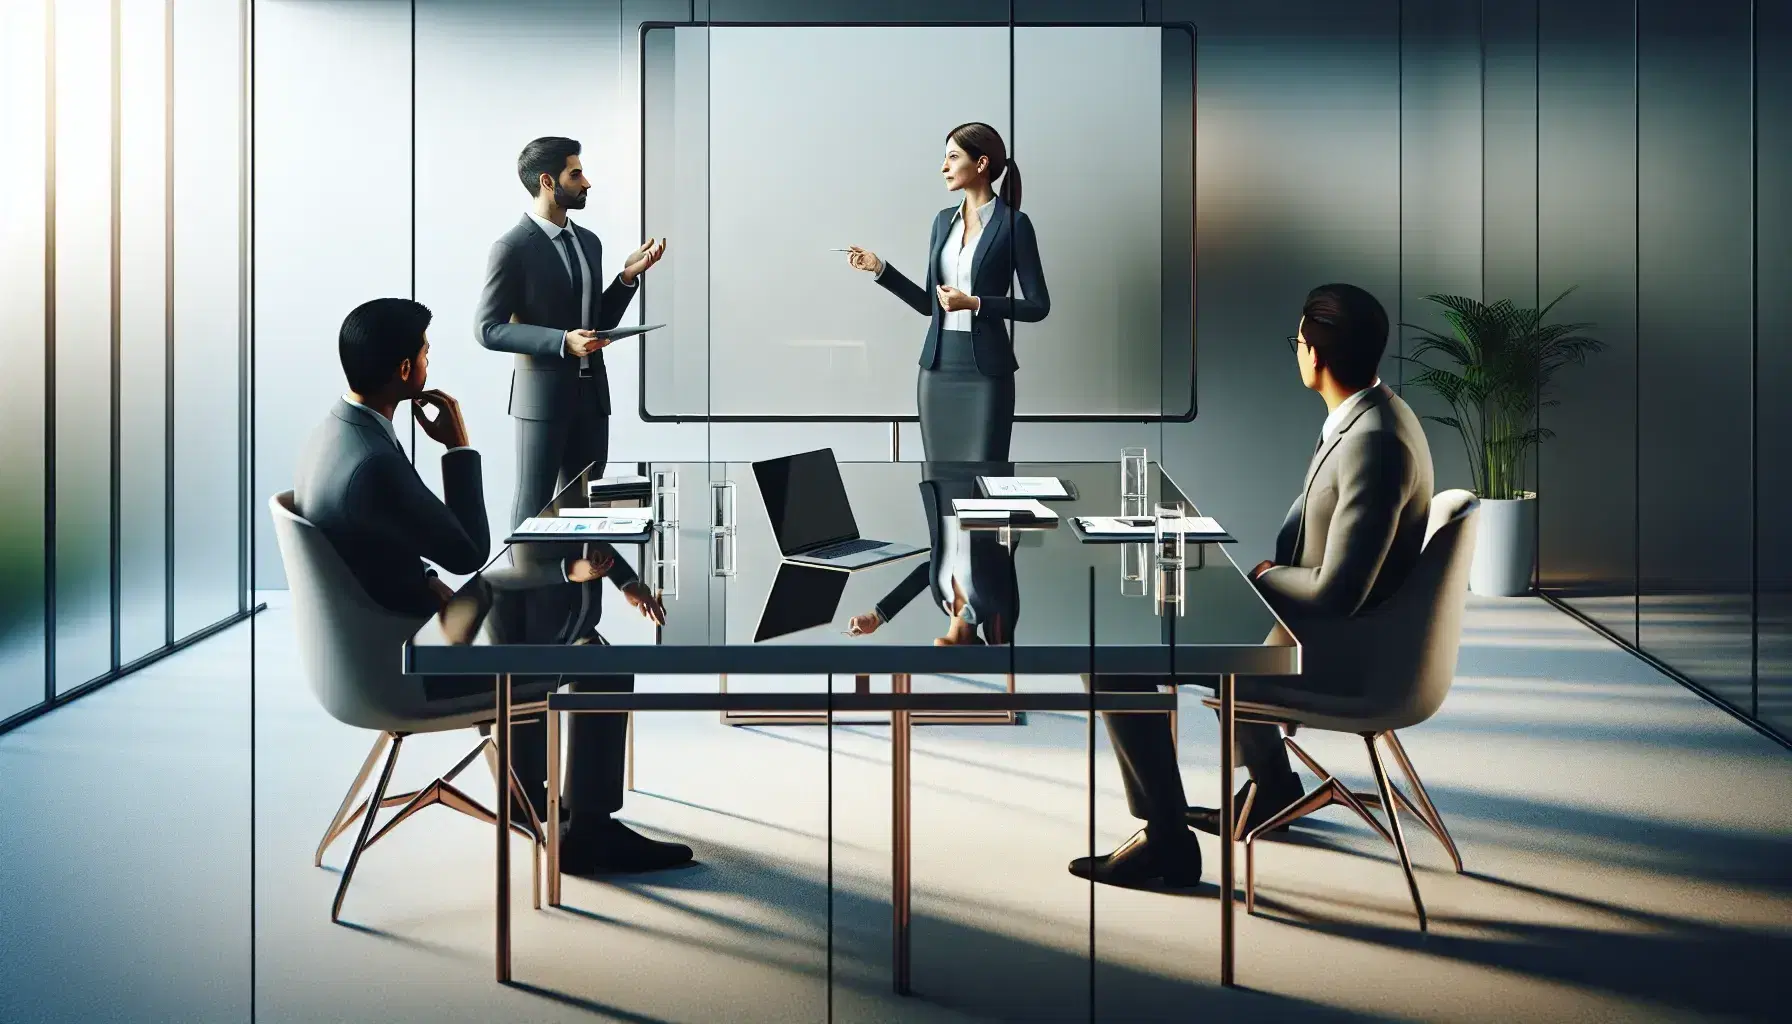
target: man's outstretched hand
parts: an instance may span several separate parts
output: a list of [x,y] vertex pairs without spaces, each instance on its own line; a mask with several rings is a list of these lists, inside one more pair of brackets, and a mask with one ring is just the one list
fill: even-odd
[[625,284],[632,286],[641,274],[658,262],[663,255],[667,244],[664,239],[650,239],[626,258],[624,268],[621,275]]

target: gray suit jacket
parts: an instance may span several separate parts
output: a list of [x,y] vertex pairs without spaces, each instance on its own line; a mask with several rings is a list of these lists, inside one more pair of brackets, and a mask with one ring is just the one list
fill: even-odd
[[424,558],[453,573],[472,574],[487,560],[490,544],[479,453],[470,449],[447,452],[442,459],[444,502],[426,486],[407,457],[375,419],[379,415],[339,400],[324,421],[314,430],[299,461],[294,491],[295,512],[318,527],[374,602],[394,612],[429,616],[438,610],[438,600],[428,584]]
[[1299,631],[1300,622],[1345,618],[1374,607],[1395,591],[1417,563],[1423,545],[1434,482],[1428,443],[1420,422],[1402,399],[1382,384],[1365,396],[1329,441],[1314,453],[1301,494],[1290,510],[1279,533],[1274,567],[1258,578],[1259,588],[1280,615]]
[[[602,244],[594,233],[569,221],[593,275],[592,309],[584,311],[555,244],[526,213],[491,249],[486,277],[476,314],[476,334],[482,347],[516,354],[508,412],[515,418],[550,421],[570,415],[578,392],[578,358],[565,355],[564,334],[587,323],[598,332],[617,325],[636,291],[618,276],[600,293],[594,277],[601,273]],[[611,412],[608,382],[601,349],[589,355],[592,384],[604,415]]]

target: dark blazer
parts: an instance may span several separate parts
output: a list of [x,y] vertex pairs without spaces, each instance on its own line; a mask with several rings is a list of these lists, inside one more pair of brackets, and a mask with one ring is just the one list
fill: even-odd
[[[928,562],[916,565],[873,609],[880,620],[888,622],[922,592],[930,592],[936,608],[952,600],[950,579],[945,574],[945,547],[943,535],[947,517],[953,514],[952,499],[978,497],[976,475],[1012,476],[1013,464],[989,463],[925,463],[919,488],[929,530],[930,546]],[[968,602],[964,614],[966,621],[979,627],[986,643],[999,644],[1009,641],[1020,609],[1018,584],[1013,555],[1002,543],[996,530],[963,531],[960,538],[968,546],[971,580],[968,587],[961,581]]]
[[1415,567],[1422,550],[1434,484],[1433,467],[1423,426],[1404,401],[1384,385],[1378,385],[1361,400],[1330,440],[1314,452],[1301,493],[1287,515],[1277,538],[1276,564],[1256,581],[1270,604],[1296,627],[1303,620],[1346,618],[1374,607],[1394,592]]
[[[1006,321],[1040,322],[1050,313],[1050,298],[1041,264],[1035,231],[1027,215],[1011,208],[998,195],[991,210],[990,224],[985,225],[976,243],[972,264],[972,294],[982,299],[982,308],[973,315],[973,345],[977,368],[984,376],[1000,376],[1018,369]],[[886,260],[877,282],[931,321],[918,365],[929,370],[936,367],[944,312],[937,301],[938,257],[958,205],[941,210],[933,222],[928,248],[924,288],[918,287]],[[1017,275],[1023,297],[1012,297],[1010,287]]]
[[477,572],[487,559],[490,544],[479,453],[469,448],[445,453],[441,465],[445,502],[428,489],[402,450],[377,422],[378,414],[339,400],[324,421],[314,430],[299,461],[294,493],[295,511],[321,531],[372,599],[392,611],[420,615],[434,614],[440,606],[428,583],[424,558],[457,575]]
[[[594,233],[569,220],[593,276],[592,307],[588,316],[581,316],[579,300],[557,246],[526,213],[491,249],[485,282],[476,313],[476,334],[482,347],[516,354],[508,412],[517,419],[554,420],[570,414],[578,388],[578,358],[565,355],[564,333],[588,323],[598,332],[616,326],[637,289],[622,282],[620,274],[601,292],[595,285],[602,268],[602,244]],[[590,354],[588,362],[602,413],[612,411],[602,350]]]

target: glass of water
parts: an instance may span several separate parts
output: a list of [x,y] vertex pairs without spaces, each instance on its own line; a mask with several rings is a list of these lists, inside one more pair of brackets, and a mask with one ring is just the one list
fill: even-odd
[[676,470],[656,470],[652,477],[652,509],[655,522],[676,526],[679,520],[678,477]]
[[710,529],[712,540],[712,574],[719,577],[736,575],[735,556],[736,551],[735,534],[735,484],[730,481],[711,481],[711,504]]
[[679,529],[676,523],[670,524],[655,522],[651,548],[652,588],[665,597],[677,596],[678,588],[678,549]]
[[1127,597],[1144,597],[1147,592],[1147,568],[1150,563],[1150,545],[1143,543],[1128,543],[1121,546],[1121,594]]
[[1120,463],[1121,487],[1120,492],[1122,516],[1138,516],[1144,514],[1148,493],[1148,453],[1145,447],[1126,447],[1121,450]]
[[1183,590],[1185,582],[1185,535],[1181,528],[1184,518],[1184,509],[1180,503],[1159,503],[1154,508],[1157,599],[1160,615],[1170,606],[1175,606],[1175,614],[1182,615],[1185,609]]

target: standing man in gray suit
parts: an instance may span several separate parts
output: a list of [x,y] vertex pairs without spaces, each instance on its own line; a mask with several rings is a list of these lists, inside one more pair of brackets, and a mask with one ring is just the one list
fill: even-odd
[[[1349,284],[1328,284],[1308,293],[1297,334],[1288,338],[1304,385],[1324,398],[1328,411],[1303,484],[1278,533],[1275,558],[1259,563],[1250,574],[1265,599],[1301,641],[1308,654],[1303,675],[1289,679],[1240,679],[1237,699],[1292,704],[1358,693],[1362,681],[1351,674],[1350,618],[1375,607],[1397,590],[1417,563],[1422,549],[1433,488],[1433,466],[1421,422],[1376,373],[1390,333],[1387,313],[1372,294]],[[1168,715],[1123,714],[1104,717],[1119,760],[1130,808],[1147,827],[1110,855],[1072,861],[1073,874],[1115,884],[1194,884],[1200,877],[1200,855],[1187,824],[1218,835],[1222,826],[1218,808],[1186,808]],[[1276,726],[1239,723],[1233,762],[1249,769],[1250,779],[1234,798],[1234,810],[1248,832],[1304,795]],[[1093,684],[1104,690],[1151,690],[1163,684],[1196,680],[1143,676],[1097,676]],[[1270,641],[1289,642],[1279,626]]]
[[600,476],[607,462],[611,400],[602,350],[610,341],[602,332],[617,325],[634,295],[641,275],[663,256],[665,243],[651,239],[628,256],[620,273],[601,291],[596,283],[602,269],[602,244],[594,233],[569,221],[567,212],[585,208],[590,185],[582,170],[579,141],[546,136],[531,141],[518,156],[518,176],[533,198],[533,207],[493,245],[476,318],[477,339],[485,348],[516,354],[508,409],[516,424],[518,475],[511,516],[513,526],[543,508],[559,488],[591,463]]

